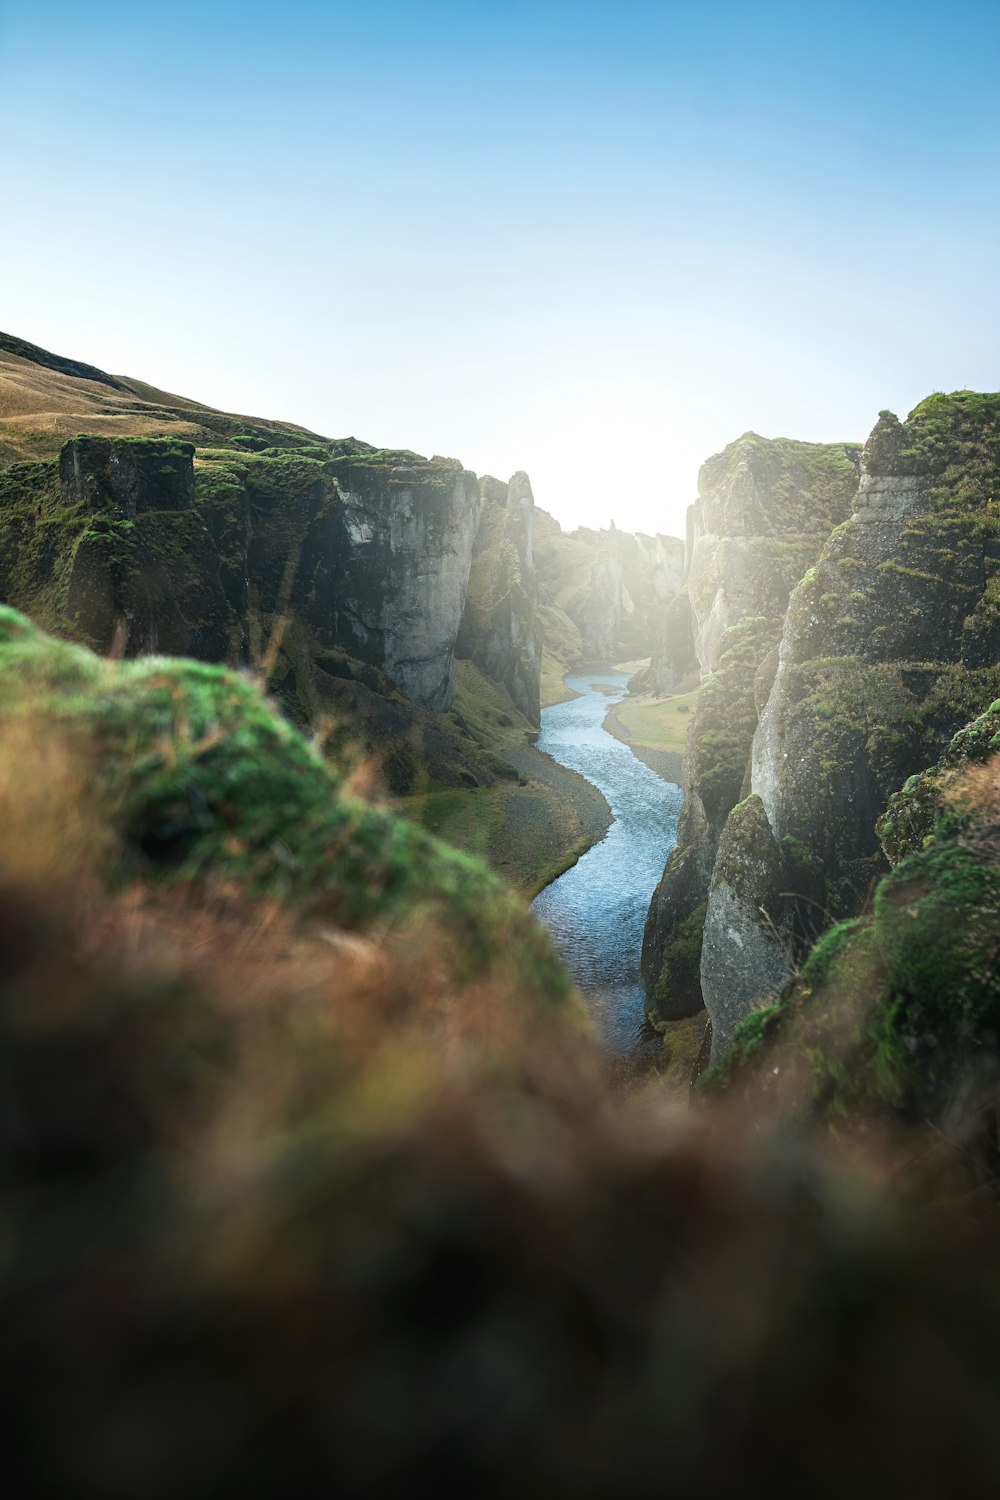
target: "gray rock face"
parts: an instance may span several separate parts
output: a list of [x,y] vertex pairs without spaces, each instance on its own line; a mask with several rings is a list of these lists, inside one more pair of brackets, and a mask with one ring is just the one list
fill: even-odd
[[[676,846],[651,903],[644,939],[641,973],[657,1018],[671,1020],[691,1014],[702,998],[698,980],[676,987],[675,975],[689,972],[680,959],[693,948],[698,911],[713,923],[705,973],[720,1004],[724,985],[716,979],[718,955],[729,932],[755,952],[762,973],[766,971],[767,933],[742,906],[737,909],[726,881],[711,900],[719,844],[729,812],[747,790],[747,768],[758,712],[768,695],[777,666],[775,646],[791,589],[817,556],[831,529],[850,515],[857,487],[859,448],[845,444],[819,445],[761,438],[749,432],[705,463],[699,476],[699,502],[689,509],[686,540],[688,570],[682,596],[670,610],[670,632],[644,679],[662,691],[689,684],[695,662],[703,683],[689,732],[683,780],[685,800]],[[727,1045],[728,1023],[721,1012],[716,1048]],[[750,1002],[743,994],[737,1008]]]
[[[1000,414],[1000,398],[959,396],[930,398],[904,425],[884,412],[866,447],[857,506],[849,522],[832,533],[817,563],[793,592],[784,622],[777,667],[753,740],[750,785],[768,826],[743,831],[762,870],[779,844],[783,866],[777,878],[791,895],[775,918],[772,943],[802,952],[828,921],[858,914],[874,881],[888,870],[875,828],[891,793],[913,772],[937,758],[955,730],[989,705],[1000,690],[1000,541],[992,511],[1000,480],[1000,463],[992,436]],[[721,904],[713,923],[711,964],[745,1002],[767,970],[766,944],[748,940],[746,922],[723,921]],[[712,881],[725,878],[722,850],[731,834],[727,823]]]
[[865,467],[861,473],[856,509],[851,519],[856,523],[897,523],[919,514],[926,504],[930,483],[928,475],[899,475],[872,473]]
[[736,1028],[751,1010],[773,998],[793,973],[790,941],[779,925],[784,865],[759,797],[751,796],[732,810],[720,841],[707,902],[701,960],[701,988],[712,1025],[712,1063],[718,1061],[730,1048]]
[[538,590],[533,554],[534,500],[528,476],[519,470],[506,485],[488,475],[480,481],[482,505],[474,546],[466,601],[455,648],[457,657],[472,660],[487,676],[505,688],[516,706],[534,726],[540,723],[539,685],[541,646],[535,612]]
[[336,476],[342,505],[335,588],[338,645],[382,668],[393,684],[422,707],[442,711],[451,705],[454,648],[465,604],[474,541],[479,522],[480,504],[478,480],[455,460],[438,460],[365,475],[341,472]]
[[830,530],[849,516],[857,487],[858,449],[850,445],[813,445],[782,440],[767,441],[750,432],[703,465],[699,478],[699,498],[688,523],[689,559],[687,589],[693,612],[696,647],[703,676],[717,669],[723,633],[744,618],[783,614],[791,588],[816,556]]

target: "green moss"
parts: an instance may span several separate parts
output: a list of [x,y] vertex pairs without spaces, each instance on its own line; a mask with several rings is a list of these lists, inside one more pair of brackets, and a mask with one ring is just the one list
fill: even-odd
[[859,926],[860,919],[855,918],[842,921],[836,924],[821,937],[807,959],[801,971],[800,978],[802,985],[806,987],[814,987],[824,982],[829,975],[833,967],[842,956],[846,946]]
[[713,827],[720,829],[729,812],[739,799],[757,722],[754,694],[754,674],[780,634],[780,619],[750,616],[725,632],[720,643],[719,669],[702,684],[693,716],[690,734],[691,773]]
[[[977,809],[949,796],[958,778],[969,765],[984,762],[1000,751],[1000,709],[992,707],[953,736],[938,764],[922,774],[909,777],[900,791],[891,796],[885,813],[877,825],[877,831],[890,863],[897,864],[909,854],[919,851],[936,835],[944,836],[970,827],[976,821]],[[967,674],[981,690],[980,674]]]
[[665,1006],[669,1000],[677,1009],[695,1004],[700,994],[700,967],[707,905],[704,901],[681,923],[677,938],[665,948],[660,973],[657,979],[654,994],[657,1003]]
[[[871,915],[840,924],[825,935],[748,1045],[734,1050],[713,1085],[778,1096],[799,1108],[845,1126],[883,1111],[934,1119],[955,1099],[964,1079],[984,1064],[993,1065],[1000,1026],[1000,855],[996,839],[996,808],[991,805],[975,832],[942,836],[905,860],[877,887]],[[761,1040],[775,1043],[771,1054],[757,1054]]]
[[470,975],[498,965],[543,1000],[559,999],[569,985],[538,927],[500,881],[476,861],[445,847],[403,819],[346,795],[339,778],[245,678],[204,663],[158,659],[109,663],[78,647],[49,639],[13,610],[0,609],[0,707],[6,715],[31,714],[38,733],[65,733],[95,765],[94,799],[106,808],[117,838],[117,858],[108,878],[122,880],[138,874],[159,882],[233,880],[252,892],[274,896],[298,910],[349,926],[432,920],[445,925],[456,971]]

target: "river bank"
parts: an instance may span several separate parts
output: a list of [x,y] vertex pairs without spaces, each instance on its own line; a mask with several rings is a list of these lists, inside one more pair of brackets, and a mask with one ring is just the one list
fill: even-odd
[[631,732],[622,721],[619,711],[620,705],[614,704],[608,710],[602,723],[606,731],[628,747],[639,760],[665,781],[680,784],[683,765],[683,751],[661,748],[636,741]]
[[569,868],[607,833],[613,818],[607,800],[597,788],[576,772],[560,765],[529,744],[505,746],[501,757],[517,772],[518,780],[502,781],[490,787],[435,792],[410,801],[406,809],[424,828],[464,851],[483,858],[529,900]]

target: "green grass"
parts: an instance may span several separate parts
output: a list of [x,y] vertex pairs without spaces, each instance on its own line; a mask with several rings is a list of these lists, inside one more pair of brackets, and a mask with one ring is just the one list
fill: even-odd
[[478,856],[506,879],[528,900],[571,865],[590,847],[591,841],[583,832],[572,804],[548,787],[532,782],[525,786],[507,784],[486,788],[432,792],[401,802],[401,810],[427,832],[467,854]]
[[542,655],[540,682],[540,707],[545,708],[572,699],[575,695],[566,685],[564,681],[565,665],[545,650]]
[[481,748],[499,750],[508,745],[525,743],[533,728],[516,707],[504,688],[491,680],[471,661],[455,659],[453,671],[454,693],[451,714],[452,720],[466,729]]
[[627,698],[616,708],[617,720],[633,743],[647,747],[683,753],[687,731],[700,689],[696,689],[690,692],[658,698],[643,697]]

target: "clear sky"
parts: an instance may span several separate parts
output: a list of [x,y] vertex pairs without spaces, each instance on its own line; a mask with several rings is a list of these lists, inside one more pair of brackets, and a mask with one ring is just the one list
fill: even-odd
[[1000,388],[1000,1],[704,0],[700,3],[568,0],[331,0],[172,0],[0,0],[0,327],[58,351],[232,410],[295,420],[326,434],[455,455],[479,472],[529,471],[537,499],[564,522],[678,532],[703,459],[745,430],[817,440],[863,439],[882,406],[902,413],[933,389]]

